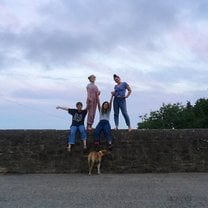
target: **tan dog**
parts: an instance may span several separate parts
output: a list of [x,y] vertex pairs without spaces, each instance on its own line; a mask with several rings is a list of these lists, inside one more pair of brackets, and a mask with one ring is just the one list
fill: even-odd
[[108,151],[104,149],[105,150],[101,150],[97,152],[95,151],[89,153],[88,156],[88,161],[89,171],[89,175],[91,175],[92,170],[95,163],[97,164],[98,175],[99,174],[101,173],[100,170],[101,163],[102,159],[102,157],[108,153]]

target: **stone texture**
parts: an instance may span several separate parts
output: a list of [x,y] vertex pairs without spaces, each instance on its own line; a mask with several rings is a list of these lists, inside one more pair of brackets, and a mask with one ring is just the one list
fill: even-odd
[[[130,133],[126,130],[120,130],[116,131],[112,130],[113,140],[113,151],[108,155],[103,158],[101,171],[105,173],[134,173],[157,172],[208,172],[208,129],[197,129],[169,130],[165,129],[163,130],[134,130]],[[88,168],[87,165],[87,158],[82,151],[82,143],[77,134],[76,144],[71,154],[66,149],[69,130],[0,130],[0,173],[86,173]],[[89,151],[93,150],[93,134],[88,132],[88,143]],[[106,147],[106,140],[101,136],[101,149]]]

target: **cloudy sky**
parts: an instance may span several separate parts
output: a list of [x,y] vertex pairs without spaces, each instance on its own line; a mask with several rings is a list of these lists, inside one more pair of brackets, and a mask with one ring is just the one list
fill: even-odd
[[[113,73],[120,75],[122,81],[126,81],[132,89],[132,94],[127,100],[127,105],[133,129],[137,127],[139,116],[159,109],[164,104],[180,102],[185,105],[189,100],[193,105],[197,99],[207,97],[208,91],[208,0],[202,0],[118,0],[35,0],[31,1],[25,0],[0,0],[0,116],[0,129],[68,129],[72,118],[64,111],[56,110],[55,106],[60,105],[74,107],[77,101],[86,102],[86,86],[88,82],[87,77],[91,74],[95,74],[97,78],[96,83],[101,92],[101,102],[109,99],[115,83],[112,78]],[[120,128],[126,128],[123,117],[120,115]],[[113,112],[111,118],[111,124],[114,129]],[[98,116],[96,116],[95,125],[98,121]]]

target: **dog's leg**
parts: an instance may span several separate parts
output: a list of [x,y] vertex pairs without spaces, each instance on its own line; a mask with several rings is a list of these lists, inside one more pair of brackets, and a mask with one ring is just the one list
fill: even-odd
[[101,172],[100,170],[101,162],[102,161],[99,161],[97,165],[98,174],[102,173]]
[[94,165],[94,161],[92,160],[90,161],[89,170],[89,174],[90,176]]
[[89,171],[89,175],[91,175],[91,169],[92,171],[91,165],[92,167],[91,160],[92,159],[88,158],[88,165]]
[[91,175],[91,166],[92,165],[88,164],[89,168],[89,175]]

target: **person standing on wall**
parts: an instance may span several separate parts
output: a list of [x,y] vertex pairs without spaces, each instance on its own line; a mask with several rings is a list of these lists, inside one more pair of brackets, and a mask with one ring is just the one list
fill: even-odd
[[89,106],[87,118],[87,130],[92,130],[92,125],[93,125],[96,112],[97,107],[98,105],[100,92],[95,84],[96,76],[94,75],[90,75],[88,78],[88,79],[90,82],[87,86],[87,101],[86,101],[88,106]]
[[[113,103],[114,115],[115,128],[117,131],[119,124],[119,110],[121,110],[122,114],[123,115],[127,126],[128,126],[128,130],[130,133],[131,129],[132,131],[129,116],[127,110],[126,102],[126,98],[128,98],[132,92],[131,88],[130,87],[127,82],[122,82],[119,76],[115,74],[114,73],[113,78],[116,83],[115,87],[114,85],[114,90],[112,93],[112,94],[114,97]],[[128,91],[126,95],[126,90]]]

